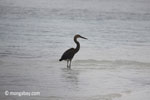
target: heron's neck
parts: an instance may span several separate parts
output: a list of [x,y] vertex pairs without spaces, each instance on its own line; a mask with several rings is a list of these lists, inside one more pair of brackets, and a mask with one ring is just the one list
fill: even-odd
[[80,48],[80,44],[77,40],[77,38],[74,38],[74,42],[75,42],[77,46],[76,45],[75,51],[78,52]]

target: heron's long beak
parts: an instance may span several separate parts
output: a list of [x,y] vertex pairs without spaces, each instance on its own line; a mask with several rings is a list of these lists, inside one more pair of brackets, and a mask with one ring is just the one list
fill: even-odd
[[80,36],[80,38],[87,39],[87,38]]

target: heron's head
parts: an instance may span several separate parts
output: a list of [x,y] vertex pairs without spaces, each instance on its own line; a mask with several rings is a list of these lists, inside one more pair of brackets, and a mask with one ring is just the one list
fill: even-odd
[[74,37],[74,39],[81,38],[86,39],[88,39],[84,37],[78,34],[77,33]]

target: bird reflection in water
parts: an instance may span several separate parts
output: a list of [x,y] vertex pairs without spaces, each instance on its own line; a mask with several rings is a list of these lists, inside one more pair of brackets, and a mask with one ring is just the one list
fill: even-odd
[[67,87],[69,89],[74,89],[72,90],[76,89],[77,91],[78,87],[79,79],[78,80],[79,74],[79,70],[69,70],[71,69],[67,70],[69,69],[62,68],[62,79],[64,83],[65,81],[66,86],[64,87]]

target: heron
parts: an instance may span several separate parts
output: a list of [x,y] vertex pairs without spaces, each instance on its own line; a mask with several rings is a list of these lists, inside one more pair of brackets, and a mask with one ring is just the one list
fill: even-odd
[[80,47],[80,43],[76,40],[79,38],[86,39],[88,39],[78,34],[77,33],[74,37],[74,41],[76,44],[76,48],[71,48],[65,51],[59,60],[59,61],[66,60],[67,62],[67,68],[71,69],[69,68],[71,68],[71,62],[75,54],[79,51]]

